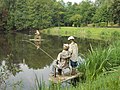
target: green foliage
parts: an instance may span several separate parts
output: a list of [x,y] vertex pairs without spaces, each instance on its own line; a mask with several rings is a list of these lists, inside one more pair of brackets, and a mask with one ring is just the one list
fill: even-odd
[[107,48],[103,49],[105,48],[100,48],[93,50],[91,47],[90,55],[89,53],[86,65],[86,72],[87,80],[91,80],[89,81],[96,79],[96,77],[98,77],[101,73],[105,73],[106,71],[110,71],[111,69],[112,68],[113,68],[120,65],[119,57],[120,53],[120,46],[119,48],[120,43],[119,41],[112,44],[112,45]]
[[97,9],[95,14],[93,18],[93,22],[108,22],[109,20],[109,14],[107,8],[107,6],[105,5],[103,6],[102,6]]
[[107,26],[107,22],[100,22],[100,27],[106,27]]
[[70,21],[73,22],[74,26],[78,26],[76,27],[80,26],[81,21],[82,17],[78,14],[76,14],[70,18]]
[[111,0],[114,2],[111,3],[111,7],[109,8],[110,12],[111,14],[112,12],[111,16],[114,23],[118,23],[120,27],[120,13],[119,15],[120,11],[120,0]]
[[114,42],[111,47],[113,48],[113,52],[112,50],[110,58],[110,62],[112,66],[112,67],[116,67],[116,66],[120,65],[120,46],[119,48],[120,44],[119,38],[116,42],[115,40],[115,44]]
[[86,33],[87,33],[87,37],[90,38],[92,34],[92,32],[88,30]]
[[[88,82],[80,84],[79,85],[76,89],[77,90],[119,90],[120,88],[120,83],[119,85],[120,81],[119,73],[120,75],[120,70],[119,68],[116,72],[106,75],[100,75],[100,76],[96,78],[97,79],[91,82]],[[70,90],[75,90],[73,89],[72,89]]]
[[86,72],[87,80],[92,80],[96,79],[97,76],[101,73],[105,71],[106,71],[109,66],[109,62],[108,62],[110,54],[112,50],[110,49],[107,50],[103,49],[105,50],[101,49],[98,49],[90,51],[90,55],[88,56],[86,68]]
[[108,33],[104,31],[103,30],[100,34],[100,38],[103,39],[107,39]]
[[118,39],[118,41],[120,37],[120,33],[117,31],[115,31],[111,33],[111,37],[113,41],[114,40]]
[[[7,9],[5,9],[8,13],[6,17],[7,17],[6,26],[5,24],[6,29],[11,30],[15,30],[30,29],[34,28],[41,29],[49,27],[51,23],[52,5],[53,1],[52,0],[46,1],[48,0],[21,0],[23,1],[19,0],[14,0],[7,6],[9,7],[4,7]],[[3,0],[5,4],[9,3],[9,1],[5,2],[5,0]],[[4,12],[3,13],[4,15]]]
[[71,4],[73,3],[69,2],[65,4],[63,0],[58,0],[60,1],[54,0],[13,0],[0,0],[0,27],[1,29],[14,30],[33,29],[42,29],[54,26],[58,26],[60,29],[60,26],[72,26],[74,23],[74,26],[88,26],[88,24],[96,23],[98,23],[92,26],[97,26],[102,27],[107,26],[108,22],[113,22],[112,25],[115,24],[119,24],[120,26],[120,15],[119,13],[120,9],[119,5],[120,1],[118,0],[99,0],[95,2],[95,3],[88,0],[82,1],[82,2],[78,4],[77,3]]
[[111,22],[109,23],[111,27],[112,26],[114,25],[114,22]]

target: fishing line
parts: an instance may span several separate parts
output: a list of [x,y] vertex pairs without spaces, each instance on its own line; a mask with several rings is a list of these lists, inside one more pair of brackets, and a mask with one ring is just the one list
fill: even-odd
[[[54,58],[44,50],[41,48],[37,48],[39,49],[43,52],[53,60],[54,60]],[[26,40],[21,40],[27,42],[35,46],[36,48],[36,46],[33,42]]]

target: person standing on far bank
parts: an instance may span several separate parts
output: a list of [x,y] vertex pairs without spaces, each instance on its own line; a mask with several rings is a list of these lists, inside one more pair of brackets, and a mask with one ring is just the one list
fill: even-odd
[[68,41],[70,42],[69,47],[69,51],[71,52],[70,63],[70,64],[72,68],[72,72],[71,73],[72,75],[76,74],[77,61],[78,55],[78,46],[76,42],[75,44],[75,38],[73,36],[69,36],[71,37],[68,37]]

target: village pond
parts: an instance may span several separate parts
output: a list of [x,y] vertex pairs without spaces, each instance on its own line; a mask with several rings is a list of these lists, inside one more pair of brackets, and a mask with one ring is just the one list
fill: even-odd
[[[53,61],[53,59],[55,59],[57,58],[57,54],[62,50],[62,47],[63,43],[68,43],[67,38],[69,37],[55,36],[47,35],[43,34],[41,35],[42,39],[42,41],[40,47],[42,50],[36,48],[35,46],[28,42],[25,41],[28,41],[33,38],[34,38],[34,34],[32,33],[22,34],[24,33],[13,33],[9,34],[0,34],[0,75],[0,86],[1,88],[5,88],[8,90],[12,90],[13,88],[17,88],[17,90],[18,90],[22,88],[22,90],[30,90],[35,88],[36,84],[36,78],[43,81],[47,84],[49,83],[48,79],[50,72],[50,67]],[[88,54],[88,50],[90,50],[91,46],[94,48],[101,46],[102,47],[108,47],[106,46],[110,43],[100,40],[87,39],[83,38],[81,39],[75,37],[79,48],[79,55],[81,55],[81,57],[86,58],[87,54]],[[45,52],[41,51],[44,50]],[[48,57],[51,56],[52,58]],[[48,53],[49,55],[49,56],[47,55]],[[32,43],[34,43],[33,41]]]

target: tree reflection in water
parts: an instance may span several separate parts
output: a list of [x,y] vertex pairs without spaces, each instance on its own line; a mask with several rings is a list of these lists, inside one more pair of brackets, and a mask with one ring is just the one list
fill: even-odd
[[15,86],[21,84],[21,81],[17,81],[16,83],[12,84],[8,84],[8,82],[6,80],[10,77],[8,76],[14,75],[14,76],[21,71],[21,70],[18,64],[16,64],[12,61],[14,61],[13,56],[13,54],[9,54],[11,55],[7,55],[7,59],[6,57],[4,62],[3,60],[0,67],[0,89],[2,90],[6,90],[7,87],[11,86]]

